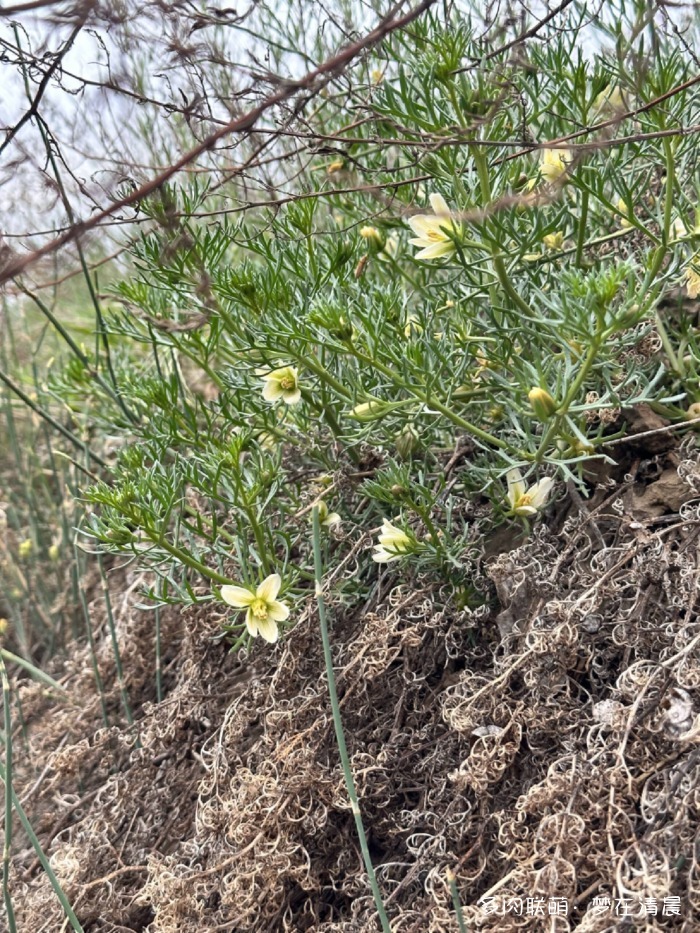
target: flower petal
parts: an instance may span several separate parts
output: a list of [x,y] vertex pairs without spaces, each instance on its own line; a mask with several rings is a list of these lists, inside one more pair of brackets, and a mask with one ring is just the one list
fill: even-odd
[[520,471],[517,467],[509,470],[506,475],[508,489],[507,494],[508,501],[514,509],[519,499],[525,494],[526,488]]
[[268,618],[276,622],[284,621],[290,616],[290,611],[287,605],[279,601],[273,600],[268,605]]
[[553,478],[549,477],[542,479],[531,488],[530,493],[530,503],[537,509],[542,508],[546,503],[548,499],[555,482]]
[[429,196],[429,200],[433,211],[436,215],[443,215],[449,217],[450,215],[450,210],[443,196],[438,193],[434,193]]
[[273,643],[277,641],[278,635],[278,627],[276,622],[268,617],[265,621],[258,620],[258,632],[265,641],[269,643]]
[[275,600],[280,590],[282,582],[281,578],[279,574],[271,574],[258,586],[256,593],[256,597],[263,600],[269,604]]
[[246,617],[245,621],[249,634],[253,637],[257,637],[258,633],[258,619],[254,615],[251,609],[249,607]]
[[274,380],[267,380],[263,389],[263,398],[270,403],[276,401],[283,396],[284,392],[279,382]]
[[301,400],[301,391],[298,387],[293,390],[285,390],[283,394],[284,402],[288,405],[298,404]]
[[415,259],[429,260],[443,257],[452,253],[455,249],[454,243],[451,240],[447,239],[441,242],[433,243],[415,255]]
[[278,381],[291,373],[292,371],[290,367],[281,367],[274,370],[269,371],[267,375],[262,378],[267,379],[271,379],[275,381]]
[[430,233],[439,230],[439,219],[431,215],[416,215],[407,219],[408,223],[413,231],[419,236],[427,238]]
[[220,589],[221,598],[228,604],[236,608],[244,608],[250,605],[255,597],[251,591],[242,587],[231,585],[223,585]]

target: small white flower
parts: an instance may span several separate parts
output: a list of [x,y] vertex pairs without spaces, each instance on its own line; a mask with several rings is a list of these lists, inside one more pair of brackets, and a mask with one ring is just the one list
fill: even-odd
[[380,563],[387,563],[399,559],[414,550],[414,542],[410,536],[400,529],[395,527],[392,523],[385,519],[383,522],[378,544],[374,546],[373,561]]
[[435,259],[450,255],[455,249],[454,238],[461,236],[461,225],[455,221],[445,200],[440,194],[431,194],[429,200],[434,214],[425,214],[417,215],[408,219],[409,224],[416,236],[408,242],[422,249],[415,255],[416,259],[428,260]]
[[545,506],[554,485],[554,480],[548,477],[542,479],[528,489],[526,487],[519,468],[511,468],[506,475],[508,489],[507,498],[513,514],[524,516],[532,516]]
[[274,403],[281,399],[288,405],[297,404],[301,399],[301,391],[298,380],[298,370],[290,365],[275,370],[262,376],[264,384],[263,397],[266,401]]
[[259,633],[266,642],[273,643],[278,639],[278,623],[287,619],[289,615],[289,607],[276,599],[282,584],[281,577],[277,574],[271,574],[255,590],[233,585],[223,585],[220,590],[222,599],[228,604],[238,609],[247,608],[245,623],[249,632],[255,638]]

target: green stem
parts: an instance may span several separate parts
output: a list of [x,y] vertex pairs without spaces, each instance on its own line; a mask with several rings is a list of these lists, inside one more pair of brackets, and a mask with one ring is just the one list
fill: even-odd
[[510,445],[504,441],[485,431],[458,415],[454,411],[431,395],[403,381],[394,370],[354,348],[353,355],[367,363],[388,377],[395,384],[411,394],[429,407],[438,411],[458,426],[490,446],[502,449],[510,449]]
[[385,909],[370,854],[355,786],[343,728],[333,668],[333,663],[322,588],[323,568],[321,552],[321,527],[318,505],[313,508],[313,542],[316,591],[325,665],[328,682],[333,721],[346,787],[350,801],[364,863],[368,876],[381,926],[384,933],[391,933],[391,929]]
[[[643,293],[645,293],[654,281],[663,264],[667,254],[673,213],[673,199],[675,180],[675,168],[671,140],[664,138],[663,143],[666,167],[666,177],[663,228],[662,244],[657,248],[654,260],[645,278]],[[683,375],[683,367],[670,342],[668,335],[657,310],[655,312],[655,317],[658,332],[672,368],[678,375]]]
[[143,528],[143,533],[155,544],[161,547],[185,565],[196,571],[201,575],[221,585],[231,585],[234,581],[220,574],[216,571],[208,567],[187,552],[180,548],[168,543],[163,536],[148,528]]
[[267,555],[266,544],[263,531],[258,521],[253,507],[246,501],[244,491],[240,489],[242,507],[250,523],[257,546],[263,569],[267,576],[270,572],[270,567]]
[[575,262],[576,266],[580,268],[582,264],[589,205],[589,194],[587,190],[583,190],[581,200],[581,212],[580,216],[576,250],[576,255]]
[[134,721],[129,700],[124,677],[120,651],[116,631],[115,621],[113,615],[108,584],[101,557],[99,555],[97,559],[108,624],[114,657],[116,675],[127,723],[131,726]]
[[30,662],[6,649],[0,647],[0,657],[3,661],[7,661],[22,667],[32,678],[65,696],[67,692],[65,687],[64,687],[43,671],[35,666]]
[[0,763],[0,779],[5,785],[9,786],[13,805],[21,824],[54,891],[75,933],[84,933],[83,929],[47,858],[35,833],[13,789],[4,766]]
[[570,406],[577,396],[598,354],[600,347],[606,336],[606,331],[599,329],[595,335],[577,376],[571,384],[568,391],[557,412],[544,432],[541,442],[533,459],[537,462],[541,462],[552,439],[558,433],[562,420],[567,414]]
[[301,365],[315,373],[324,382],[336,390],[339,395],[348,399],[352,399],[352,394],[349,389],[333,376],[328,371],[321,363],[317,361],[311,352],[306,356],[302,357],[300,356],[296,359]]
[[468,933],[463,914],[461,902],[456,884],[456,879],[454,874],[449,868],[447,871],[447,878],[451,893],[453,903],[458,921],[459,933]]
[[[502,288],[506,294],[519,310],[530,318],[532,317],[532,311],[530,307],[518,293],[512,284],[501,255],[495,244],[490,244],[490,249],[494,271]],[[491,187],[488,170],[488,164],[485,152],[476,146],[472,146],[471,150],[478,174],[484,211],[492,201]]]
[[12,838],[12,797],[13,753],[11,713],[11,699],[10,688],[4,661],[0,656],[0,678],[2,686],[5,744],[5,797],[4,820],[3,871],[3,898],[8,924],[8,933],[17,933],[16,922],[9,887],[10,865]]
[[0,370],[0,380],[20,398],[24,404],[37,414],[79,449],[83,451],[86,455],[103,467],[107,467],[107,463],[98,455],[91,451],[89,447],[78,438],[62,424],[56,420],[33,401],[27,395],[7,374]]

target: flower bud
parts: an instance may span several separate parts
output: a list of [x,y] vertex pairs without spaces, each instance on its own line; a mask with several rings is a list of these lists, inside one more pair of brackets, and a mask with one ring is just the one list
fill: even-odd
[[343,342],[347,342],[352,340],[354,332],[353,326],[342,316],[341,316],[336,323],[329,326],[328,330],[330,335],[336,339]]
[[370,253],[377,253],[383,250],[386,242],[386,238],[376,227],[370,226],[364,226],[359,230],[360,235],[366,242]]
[[393,403],[378,399],[373,399],[356,406],[349,413],[349,417],[362,423],[368,423],[379,420],[395,408],[401,407],[404,403]]
[[539,387],[533,387],[527,395],[534,413],[539,420],[544,421],[548,420],[557,411],[557,406],[551,395],[545,390]]
[[415,428],[411,426],[407,426],[397,437],[395,441],[396,450],[400,458],[404,460],[409,458],[419,445],[419,438]]

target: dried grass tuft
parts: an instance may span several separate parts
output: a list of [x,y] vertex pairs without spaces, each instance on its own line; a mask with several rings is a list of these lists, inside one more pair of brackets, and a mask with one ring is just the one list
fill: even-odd
[[[396,588],[362,611],[329,604],[341,707],[374,861],[396,933],[441,933],[458,929],[446,872],[454,871],[468,929],[502,932],[545,928],[530,916],[487,915],[476,905],[479,898],[567,897],[570,916],[546,919],[546,930],[588,933],[627,929],[622,919],[586,910],[595,895],[631,899],[681,897],[681,916],[636,919],[634,929],[691,931],[700,921],[698,874],[700,788],[700,628],[697,617],[700,465],[689,447],[637,463],[636,471],[615,483],[602,479],[584,511],[573,508],[506,553],[484,556],[474,549],[463,557],[490,598],[489,605],[457,612],[425,578]],[[344,933],[377,929],[334,743],[317,621],[308,613],[275,649],[255,645],[251,657],[232,657],[215,637],[220,623],[216,609],[163,613],[163,639],[169,650],[165,700],[154,703],[152,619],[135,610],[130,582],[116,578],[127,594],[115,608],[127,690],[136,718],[136,728],[104,727],[87,653],[76,653],[65,667],[74,704],[56,709],[36,687],[21,688],[28,724],[28,748],[20,759],[17,792],[29,796],[36,826],[86,931],[185,933],[220,930]],[[29,848],[14,857],[12,885],[19,929],[38,932],[62,929],[58,906]],[[106,638],[99,659],[112,723],[119,721],[119,688]],[[659,509],[658,483],[678,507]]]

